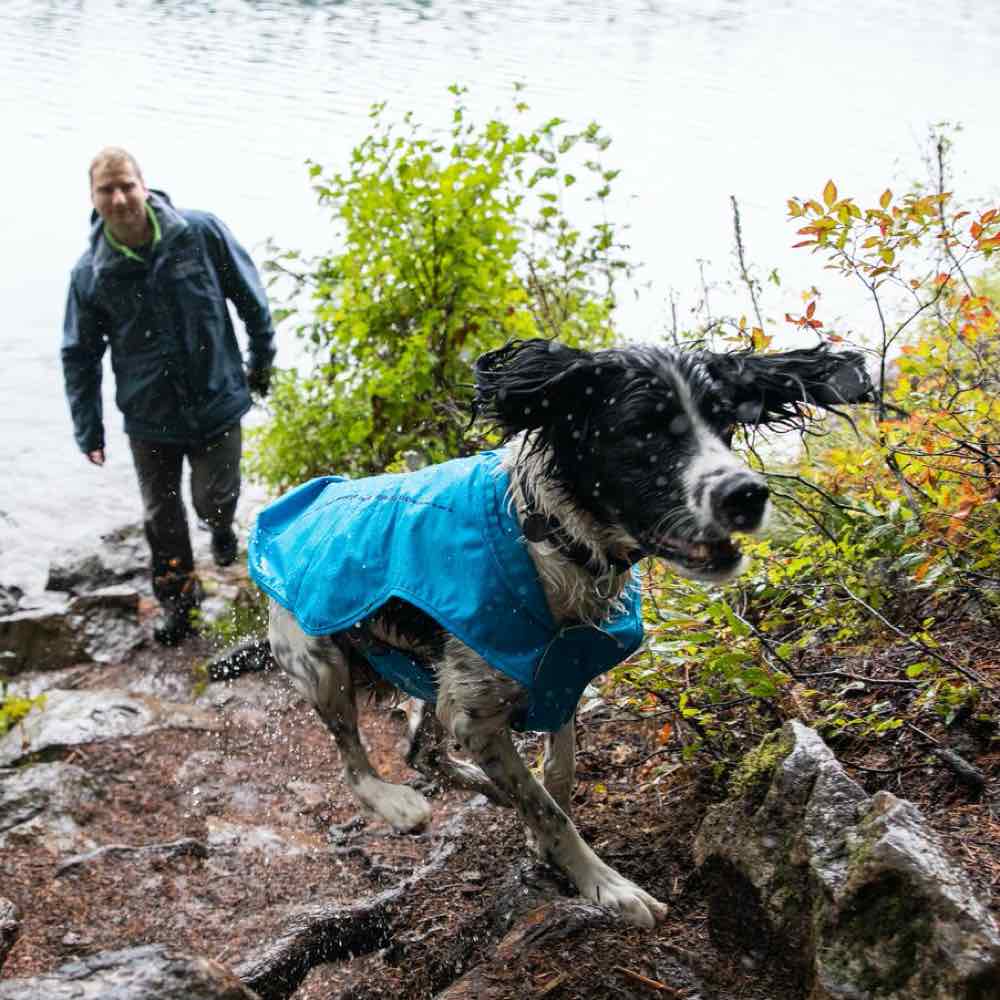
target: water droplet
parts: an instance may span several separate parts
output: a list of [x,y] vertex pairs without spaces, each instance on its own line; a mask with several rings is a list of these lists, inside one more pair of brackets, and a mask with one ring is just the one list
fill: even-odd
[[670,421],[668,428],[672,434],[679,435],[685,433],[690,429],[690,421],[684,414],[679,414]]

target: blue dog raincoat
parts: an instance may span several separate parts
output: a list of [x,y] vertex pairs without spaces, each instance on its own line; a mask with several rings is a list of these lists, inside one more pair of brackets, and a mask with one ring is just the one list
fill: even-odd
[[[597,627],[587,624],[557,626],[552,617],[518,523],[507,502],[509,478],[496,453],[489,452],[405,474],[389,474],[357,480],[334,477],[314,478],[261,511],[249,543],[249,572],[260,588],[293,614],[306,634],[323,635],[348,629],[374,612],[393,596],[419,607],[499,670],[528,689],[525,711],[511,721],[517,729],[555,731],[570,719],[587,682],[631,655],[642,643],[641,598],[637,579],[624,594],[625,610]],[[363,651],[376,670],[408,694],[432,702],[437,698],[433,673],[404,652],[380,647]]]

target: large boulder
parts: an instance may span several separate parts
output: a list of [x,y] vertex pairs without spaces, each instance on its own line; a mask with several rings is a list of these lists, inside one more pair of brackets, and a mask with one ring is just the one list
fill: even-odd
[[134,590],[123,586],[113,586],[76,596],[51,592],[22,600],[20,607],[11,614],[0,617],[0,672],[13,674],[26,670],[53,670],[81,662],[120,662],[145,640],[138,616],[139,596]]
[[258,995],[244,986],[233,973],[214,961],[203,957],[181,955],[161,945],[147,945],[124,950],[103,952],[66,964],[46,975],[0,982],[0,1000],[140,1000],[259,1000]]
[[64,591],[74,594],[90,592],[111,585],[132,582],[147,577],[149,570],[149,553],[142,524],[123,526],[101,536],[96,546],[81,547],[65,552],[51,561],[45,589],[51,591]]
[[710,900],[710,927],[719,945],[763,955],[779,952],[800,967],[813,1000],[985,1000],[1000,996],[1000,934],[986,909],[913,805],[882,791],[871,798],[847,776],[816,732],[792,721],[748,757],[736,778],[731,799],[709,811],[696,839],[695,854]]

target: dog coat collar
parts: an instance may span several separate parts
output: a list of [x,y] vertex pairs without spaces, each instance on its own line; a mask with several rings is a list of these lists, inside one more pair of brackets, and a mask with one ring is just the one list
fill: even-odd
[[[425,611],[497,669],[526,688],[526,703],[511,723],[518,729],[555,731],[571,718],[586,684],[635,652],[642,640],[641,598],[636,577],[623,594],[624,610],[596,626],[584,623],[558,625],[552,617],[518,522],[508,504],[509,477],[496,453],[489,452],[404,474],[390,474],[356,480],[325,476],[299,487],[261,511],[250,539],[248,561],[251,576],[262,590],[292,613],[306,634],[324,635],[351,629],[395,596]],[[410,695],[434,702],[437,693],[432,672],[402,651],[368,645],[361,648],[376,670]]]

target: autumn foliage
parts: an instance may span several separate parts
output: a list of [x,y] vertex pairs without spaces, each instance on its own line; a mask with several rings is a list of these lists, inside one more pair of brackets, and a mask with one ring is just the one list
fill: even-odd
[[[797,461],[766,460],[767,445],[752,437],[744,442],[768,474],[779,516],[769,539],[750,544],[751,570],[729,587],[707,591],[653,568],[649,584],[652,648],[622,671],[639,708],[665,715],[673,724],[661,731],[691,753],[708,750],[718,758],[747,745],[788,716],[807,718],[833,738],[887,741],[928,716],[945,725],[967,722],[997,733],[997,688],[979,649],[953,640],[955,622],[972,615],[969,630],[1000,627],[1000,288],[993,256],[1000,247],[1000,208],[963,208],[944,184],[944,141],[938,141],[937,191],[919,187],[898,196],[887,188],[871,206],[841,192],[831,179],[817,198],[791,198],[787,213],[796,230],[793,247],[811,252],[834,279],[861,283],[871,305],[871,327],[863,339],[828,327],[820,313],[821,289],[813,288],[802,313],[786,312],[783,319],[803,342],[850,340],[868,352],[879,395],[874,407],[813,428]],[[765,350],[776,329],[765,324],[749,329],[745,319],[729,324],[736,337]],[[838,660],[883,663],[878,680],[835,669]],[[905,702],[879,695],[888,691],[906,694]]]

